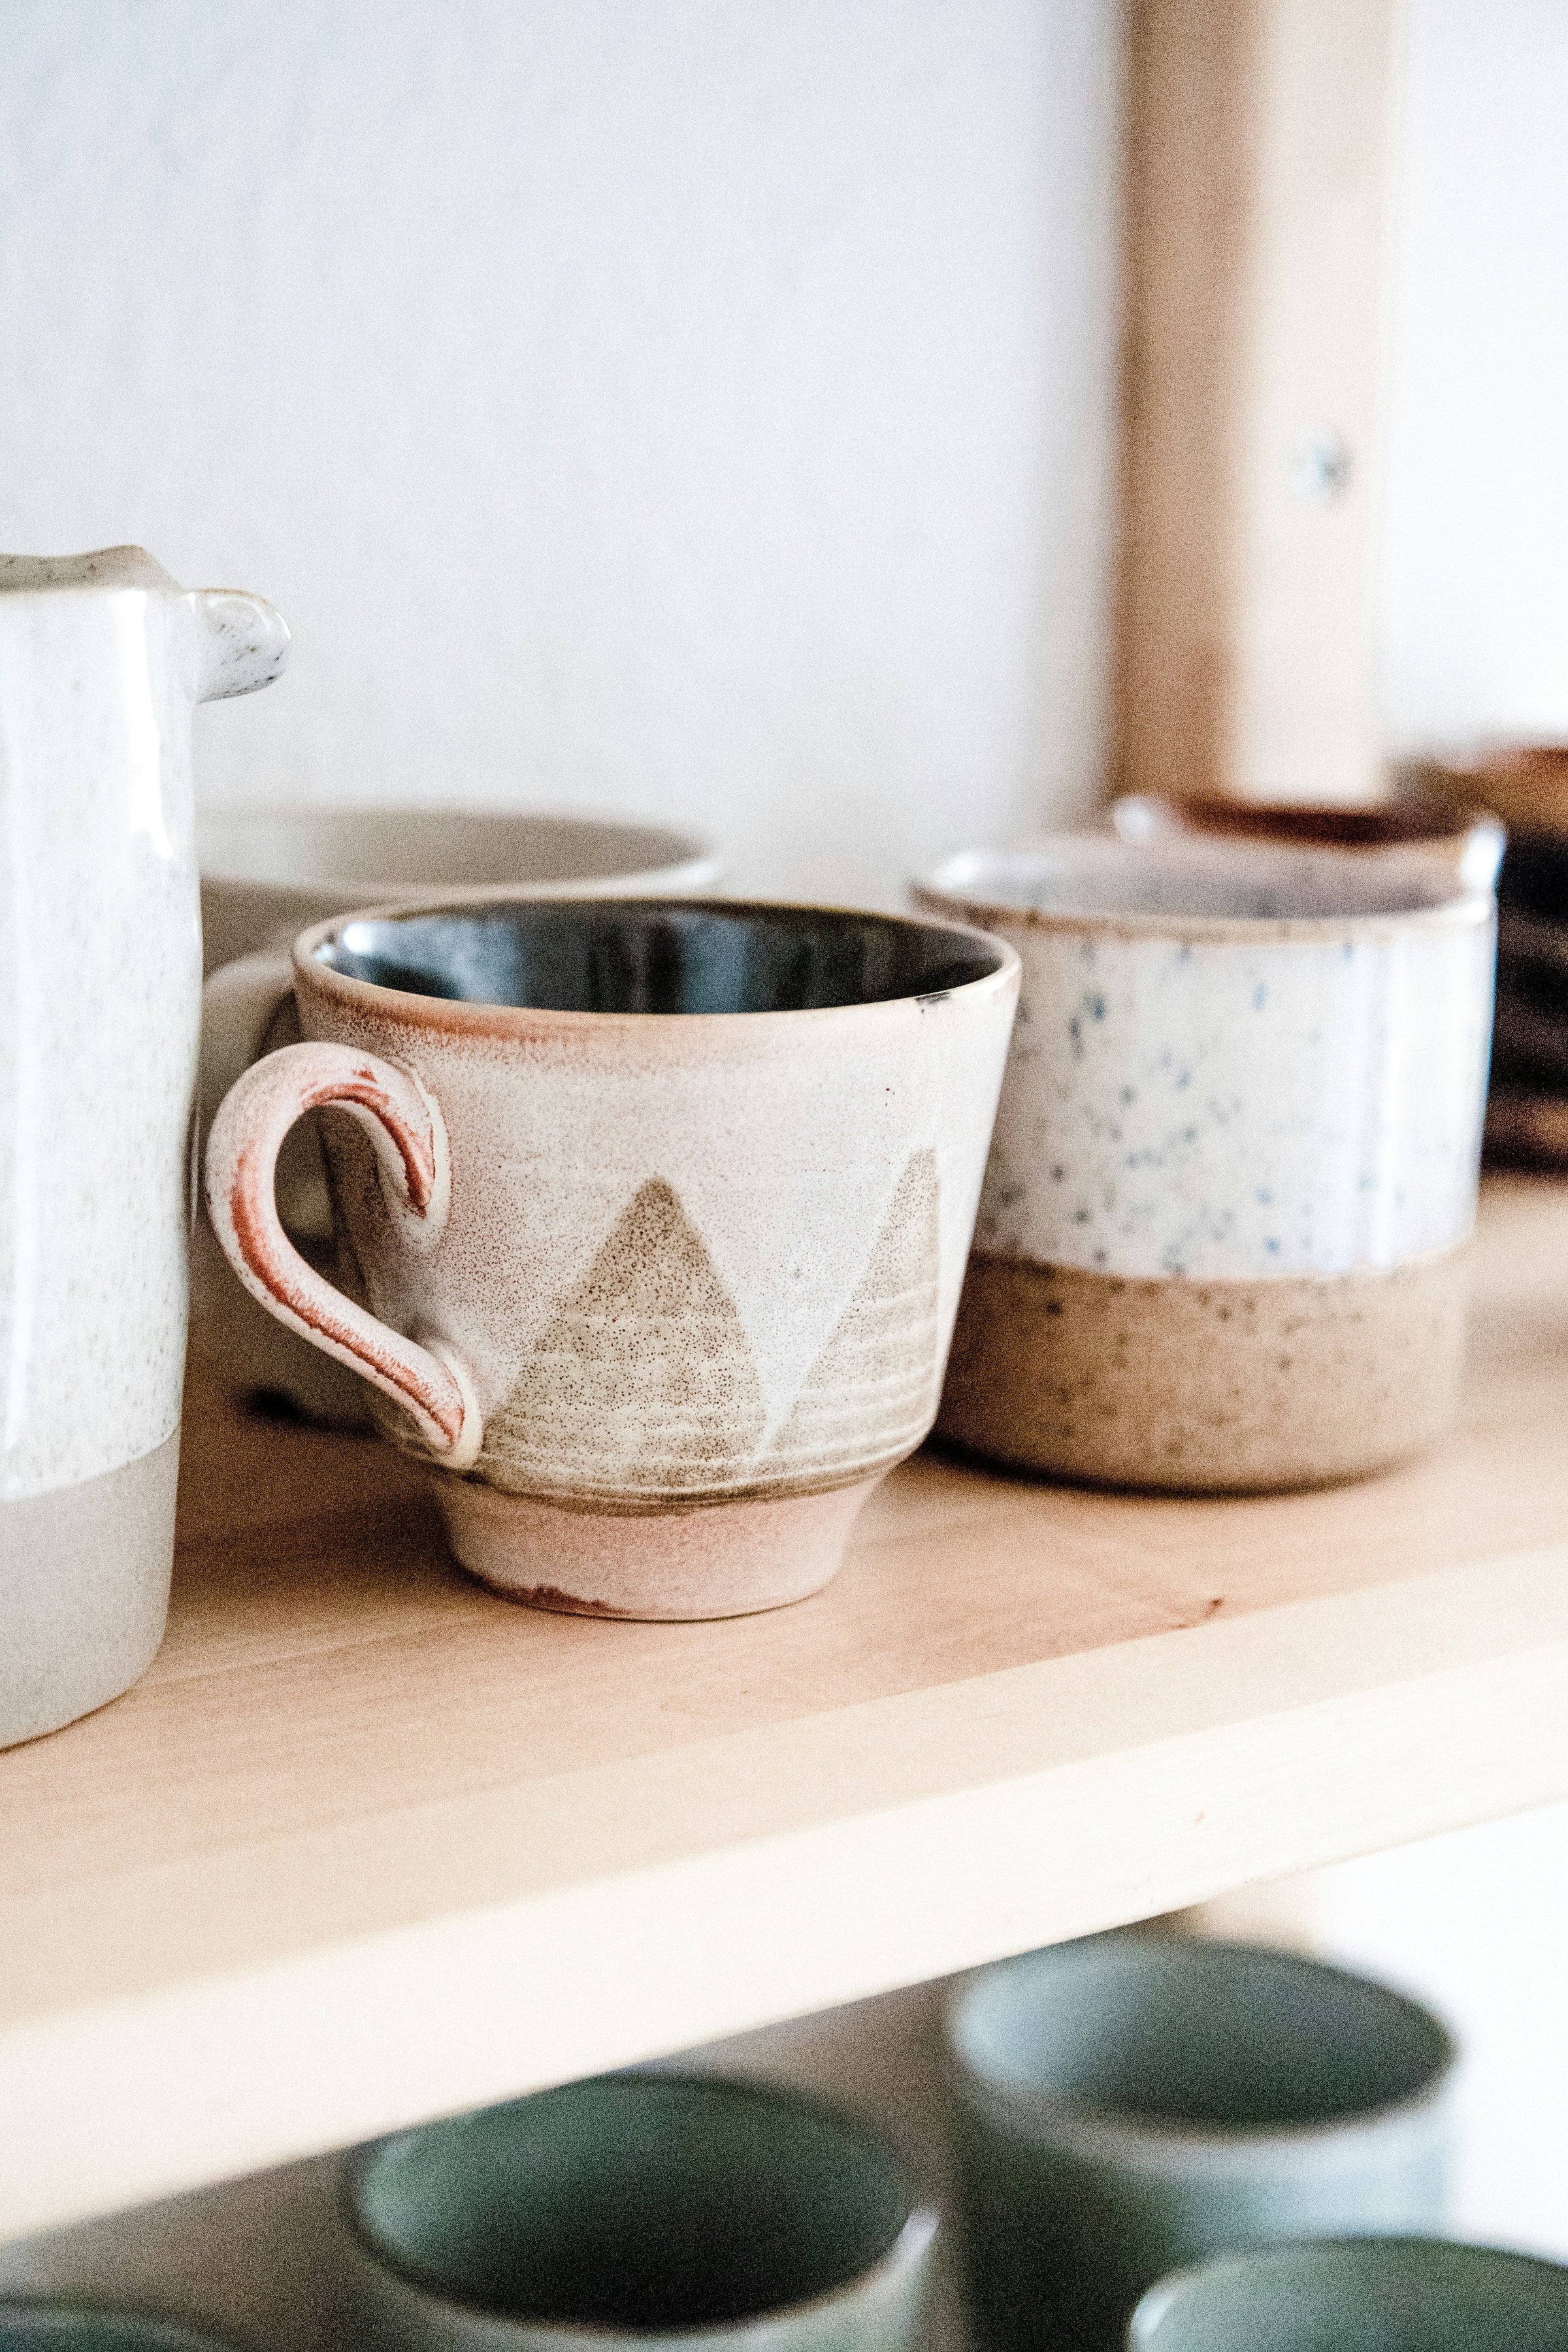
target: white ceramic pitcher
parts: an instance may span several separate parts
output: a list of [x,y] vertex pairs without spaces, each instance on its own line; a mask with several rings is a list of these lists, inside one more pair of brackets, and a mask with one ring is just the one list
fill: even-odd
[[140,549],[117,549],[66,559],[0,556],[0,1747],[56,1728],[121,1693],[147,1665],[163,1634],[170,1575],[186,1309],[186,1223],[202,971],[189,744],[194,704],[260,688],[282,669],[289,636],[279,616],[258,597],[221,591],[185,592]]

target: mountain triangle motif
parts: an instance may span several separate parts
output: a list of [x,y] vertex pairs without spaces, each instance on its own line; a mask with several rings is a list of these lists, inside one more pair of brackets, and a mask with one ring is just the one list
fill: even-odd
[[901,1175],[868,1263],[835,1330],[812,1368],[786,1419],[756,1467],[759,1475],[816,1483],[887,1465],[913,1450],[928,1432],[938,1400],[939,1180],[935,1152],[926,1149],[912,1155]]
[[756,1369],[737,1310],[671,1185],[656,1176],[640,1186],[580,1283],[550,1318],[514,1386],[486,1428],[485,1462],[491,1476],[503,1487],[588,1501],[619,1496],[675,1496],[729,1486],[742,1479],[762,1439],[767,1415]]

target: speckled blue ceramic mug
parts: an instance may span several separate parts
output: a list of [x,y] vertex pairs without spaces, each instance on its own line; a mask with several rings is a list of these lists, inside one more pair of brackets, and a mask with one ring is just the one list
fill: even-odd
[[1417,2004],[1378,1984],[1295,1954],[1239,1945],[1131,1933],[1061,1945],[984,1972],[957,1995],[949,2014],[961,2245],[976,2338],[984,2352],[1118,2352],[1131,2307],[1156,2279],[1219,2252],[1275,2240],[1366,2231],[1431,2231],[1442,2226],[1451,2125],[1452,2042],[1439,2022]]
[[984,1456],[1099,1484],[1181,1491],[1260,1492],[1353,1478],[1420,1450],[1449,1425],[1457,1409],[1490,1032],[1496,905],[1447,861],[1418,851],[1359,859],[1331,851],[1171,835],[1137,843],[1066,835],[1023,852],[957,856],[912,894],[919,908],[1005,937],[1023,961],[1021,997],[938,1429]]
[[1362,2239],[1287,2246],[1220,2261],[1161,2282],[1140,2303],[1127,2335],[1130,2352],[1568,2352],[1568,2268],[1518,2253],[1431,2239]]

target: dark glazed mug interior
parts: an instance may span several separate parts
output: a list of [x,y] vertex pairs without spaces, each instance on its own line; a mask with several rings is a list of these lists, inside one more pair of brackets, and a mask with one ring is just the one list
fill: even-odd
[[641,2332],[679,2332],[737,2322],[818,2298],[849,2284],[891,2252],[914,2208],[893,2157],[847,2118],[796,2096],[720,2079],[642,2075],[602,2077],[399,2135],[365,2150],[351,2166],[347,2189],[353,2224],[363,2241],[383,2263],[445,2299],[520,2321]]
[[1184,2129],[1246,2133],[1324,2126],[1398,2105],[1435,2091],[1454,2062],[1453,2043],[1440,2023],[1419,2005],[1368,1979],[1293,1954],[1247,1946],[1132,1935],[1053,1948],[987,1972],[958,2003],[952,2030],[954,2046],[971,2074],[985,2084],[1043,2095],[1058,2107],[1097,2116]]
[[805,1011],[941,995],[999,971],[1005,952],[973,934],[939,924],[858,912],[675,900],[510,902],[350,919],[314,950],[316,961],[347,977],[426,996],[501,1006],[596,1013],[717,1014]]

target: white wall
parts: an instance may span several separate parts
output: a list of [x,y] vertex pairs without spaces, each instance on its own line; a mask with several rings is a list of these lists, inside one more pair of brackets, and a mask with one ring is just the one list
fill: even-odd
[[141,540],[190,584],[244,584],[274,597],[297,633],[291,677],[256,705],[202,718],[206,795],[528,802],[656,810],[695,820],[734,846],[741,880],[895,896],[907,868],[965,837],[1005,836],[1043,792],[1081,804],[1099,775],[1113,338],[1116,0],[7,0],[0,113],[0,547],[44,551]]
[[1392,319],[1383,594],[1383,691],[1387,721],[1401,745],[1478,736],[1568,738],[1568,5],[1552,0],[1408,0],[1407,58]]
[[1450,2021],[1462,2046],[1454,2225],[1460,2233],[1568,2260],[1568,1804],[1514,1820],[1459,1832],[1325,1872],[1314,1890],[1318,1936],[1334,1956],[1415,1989]]
[[[1383,698],[1392,736],[1404,746],[1479,737],[1568,738],[1568,5],[1550,0],[1410,0],[1393,293],[1382,609]],[[1449,2013],[1468,2051],[1456,2223],[1473,2235],[1568,2257],[1568,1806],[1465,1832],[1325,1874],[1312,1891],[1318,1933],[1330,1950],[1415,1986]]]

